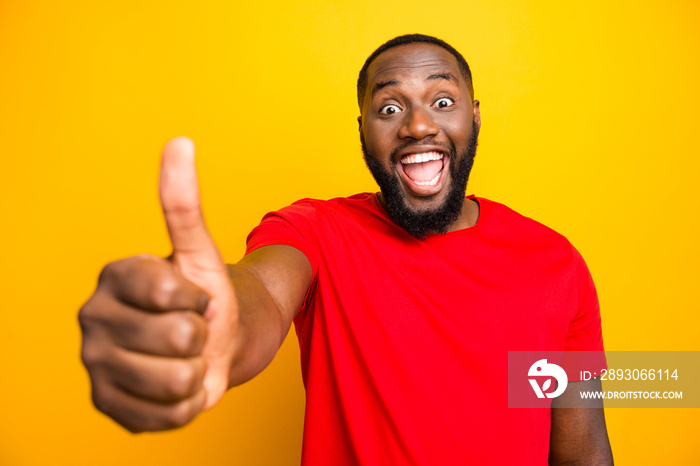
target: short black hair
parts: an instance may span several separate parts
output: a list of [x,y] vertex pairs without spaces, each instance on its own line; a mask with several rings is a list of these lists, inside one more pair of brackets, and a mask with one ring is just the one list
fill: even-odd
[[420,34],[406,34],[394,38],[388,41],[375,50],[366,60],[359,74],[357,85],[357,92],[358,104],[361,112],[367,85],[367,70],[370,64],[382,53],[389,49],[402,45],[414,43],[430,43],[442,47],[453,55],[457,60],[461,73],[467,84],[473,98],[474,93],[473,88],[471,71],[468,64],[462,55],[450,45],[442,40],[432,36]]

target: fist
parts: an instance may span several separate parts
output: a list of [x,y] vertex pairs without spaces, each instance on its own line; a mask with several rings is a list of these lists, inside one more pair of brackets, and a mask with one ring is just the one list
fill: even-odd
[[160,176],[160,198],[173,249],[169,260],[147,255],[136,256],[108,264],[101,273],[96,291],[80,310],[79,320],[83,333],[82,358],[91,378],[94,405],[132,432],[172,429],[188,423],[200,412],[216,404],[228,388],[230,369],[236,346],[237,304],[227,269],[205,225],[201,210],[192,141],[177,137],[164,147]]
[[202,353],[207,334],[207,323],[202,315],[207,306],[208,296],[204,291],[183,277],[172,262],[153,256],[138,256],[108,264],[101,273],[95,293],[82,308],[79,318],[83,332],[82,358],[91,378],[93,390],[93,400],[96,407],[133,432],[169,429],[181,426],[189,422],[203,409],[206,398],[203,383],[206,365]]

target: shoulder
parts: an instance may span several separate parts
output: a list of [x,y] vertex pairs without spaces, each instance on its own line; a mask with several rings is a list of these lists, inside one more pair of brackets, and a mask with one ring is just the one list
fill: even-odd
[[265,214],[259,224],[249,234],[247,240],[247,253],[259,247],[275,244],[283,244],[295,247],[305,253],[315,268],[317,252],[324,244],[331,244],[342,238],[348,237],[348,232],[359,233],[372,223],[372,218],[379,219],[380,215],[377,211],[378,202],[375,195],[370,193],[362,193],[356,195],[325,200],[309,198],[301,199],[285,207]]
[[517,212],[504,204],[480,197],[474,197],[479,203],[484,222],[482,226],[484,234],[488,236],[490,240],[517,248],[531,251],[538,250],[556,250],[561,254],[566,255],[575,260],[578,253],[567,238],[553,229],[531,218]]
[[344,210],[362,208],[366,209],[372,204],[375,197],[374,193],[361,193],[346,197],[338,197],[325,200],[320,199],[308,198],[301,199],[294,202],[289,206],[282,209],[298,208],[305,209],[313,209],[319,211],[323,211]]
[[302,232],[309,237],[336,230],[344,230],[348,228],[360,228],[365,225],[383,221],[381,207],[374,193],[361,193],[347,197],[341,197],[325,200],[309,198],[300,199],[285,207],[266,213],[259,224],[252,232],[270,229],[289,228]]
[[311,219],[315,220],[359,217],[363,217],[377,215],[379,206],[375,193],[361,193],[346,197],[338,197],[326,200],[310,198],[299,199],[288,206],[282,208],[277,211],[266,214],[266,217],[272,215],[277,215],[287,217]]
[[539,270],[553,272],[560,280],[572,279],[576,285],[578,294],[583,297],[589,296],[595,288],[586,263],[582,256],[572,243],[564,236],[551,228],[504,205],[484,198],[476,198],[482,207],[484,218],[483,233],[486,237],[485,241],[492,246],[506,252],[511,259],[522,260],[531,265],[536,265]]

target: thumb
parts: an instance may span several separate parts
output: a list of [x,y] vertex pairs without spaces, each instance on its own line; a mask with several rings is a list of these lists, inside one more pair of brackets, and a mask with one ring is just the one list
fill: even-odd
[[181,266],[195,266],[199,269],[220,270],[223,265],[221,257],[208,232],[202,213],[194,153],[194,143],[187,137],[178,137],[169,141],[165,146],[162,153],[159,188],[161,203],[173,249],[173,256],[175,263]]

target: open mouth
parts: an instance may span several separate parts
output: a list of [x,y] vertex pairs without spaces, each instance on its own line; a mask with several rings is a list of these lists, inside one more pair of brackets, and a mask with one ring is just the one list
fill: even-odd
[[422,153],[410,154],[402,157],[397,165],[402,176],[408,187],[414,194],[421,195],[431,195],[441,190],[444,180],[445,168],[449,159],[443,153],[436,151],[429,151]]

